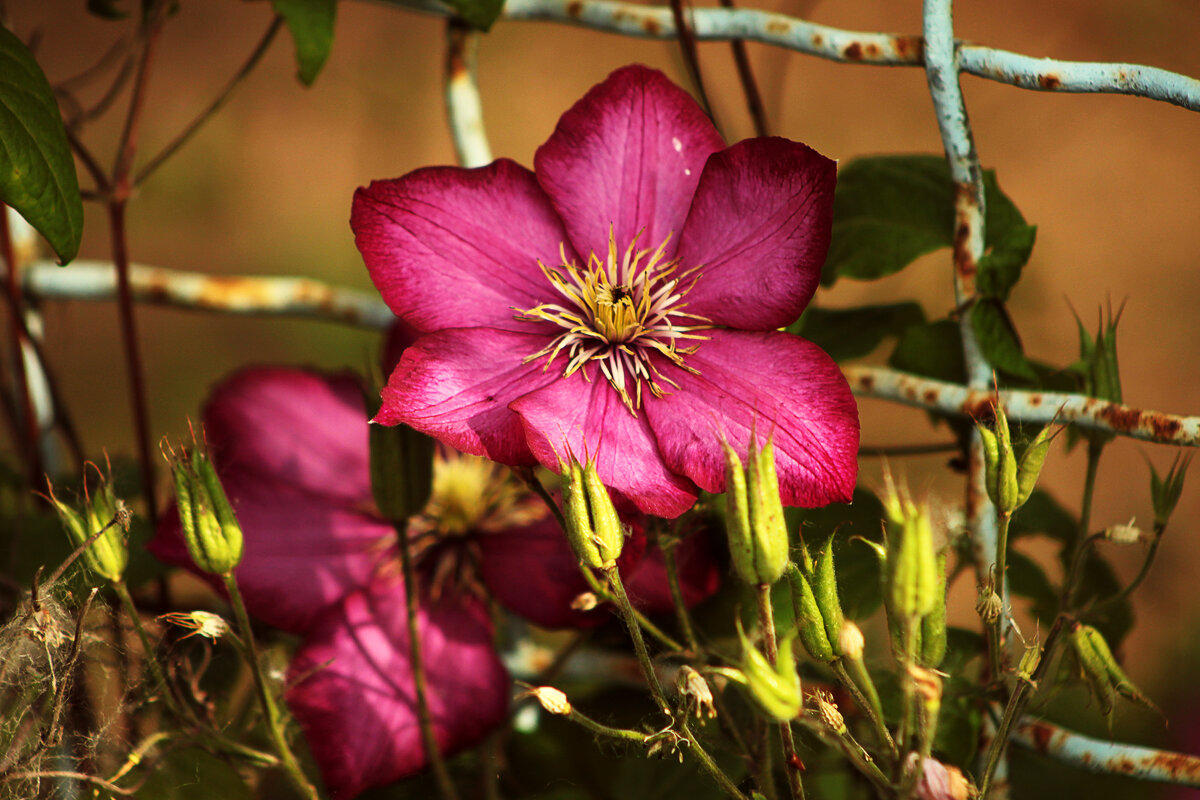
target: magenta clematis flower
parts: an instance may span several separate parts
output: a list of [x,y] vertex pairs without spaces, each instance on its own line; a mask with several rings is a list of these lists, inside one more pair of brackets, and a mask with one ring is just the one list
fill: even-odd
[[[375,514],[371,497],[366,411],[357,377],[285,368],[255,368],[234,375],[215,390],[204,410],[205,435],[245,533],[244,556],[235,573],[251,615],[304,637],[288,671],[288,700],[334,797],[345,798],[421,771],[427,763],[417,724],[403,587],[392,528]],[[513,487],[501,468],[480,458],[450,454],[435,463],[434,494],[425,513],[413,519],[409,532],[423,586],[418,623],[429,682],[428,697],[438,744],[447,755],[471,746],[505,721],[511,683],[496,653],[486,599],[489,595],[539,626],[558,627],[595,624],[606,619],[606,611],[578,612],[570,602],[587,588],[566,540],[541,501]],[[659,610],[670,600],[656,550],[643,558],[643,538],[635,537],[621,565],[645,611]],[[718,574],[701,536],[681,541],[679,558],[690,603],[715,592]],[[149,548],[163,561],[193,569],[176,517],[165,520]]]
[[428,168],[358,190],[350,222],[372,279],[395,314],[421,334],[391,375],[376,422],[409,424],[458,449],[511,465],[542,464],[553,469],[569,454],[590,454],[604,482],[645,512],[673,518],[691,506],[699,489],[723,491],[722,437],[745,452],[752,429],[773,436],[784,503],[811,506],[850,499],[857,471],[858,418],[849,387],[834,362],[815,345],[777,329],[797,319],[814,293],[829,244],[836,165],[806,146],[779,138],[752,139],[727,147],[694,101],[658,71],[635,65],[618,70],[564,114],[550,139],[536,152],[534,172],[503,158],[482,169]]

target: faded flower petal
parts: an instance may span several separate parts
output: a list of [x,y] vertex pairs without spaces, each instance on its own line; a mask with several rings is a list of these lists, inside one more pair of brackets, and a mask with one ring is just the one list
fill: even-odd
[[737,450],[746,453],[752,429],[762,439],[773,437],[781,497],[786,505],[816,506],[850,500],[856,478],[859,426],[856,406],[845,379],[832,359],[814,344],[793,335],[777,332],[760,333],[718,330],[687,362],[699,370],[698,376],[673,367],[671,375],[680,389],[645,407],[667,467],[689,477],[707,492],[724,492],[724,464],[720,440],[722,436]]
[[627,243],[642,232],[641,246],[656,247],[671,233],[675,237],[667,255],[673,252],[706,159],[725,145],[716,130],[692,98],[659,72],[638,65],[618,69],[564,113],[551,137],[536,153],[534,161],[537,178],[561,215],[573,244],[581,255],[606,251],[611,229],[618,242]]
[[796,320],[815,292],[830,243],[836,164],[803,144],[773,137],[742,141],[712,156],[705,167],[676,253],[684,265],[700,265],[701,277],[687,297],[687,311],[707,318],[715,323],[746,330],[769,330],[785,326]]
[[587,381],[581,372],[525,395],[511,404],[525,425],[531,450],[542,464],[554,470],[572,454],[579,460],[592,459],[604,484],[631,501],[644,512],[666,517],[678,516],[695,502],[696,491],[691,481],[667,469],[659,453],[659,448],[645,414],[634,416],[606,380],[597,374]]
[[[353,593],[321,616],[289,667],[287,701],[303,731],[333,798],[347,800],[367,789],[419,773],[427,765],[420,733],[409,649],[403,588],[397,580],[380,580],[365,590]],[[422,600],[418,613],[418,626],[428,682],[427,699],[439,748],[447,757],[476,743],[506,718],[510,681],[492,645],[492,629],[484,605],[466,598],[443,596],[439,601]]]
[[383,298],[396,314],[421,332],[468,326],[485,326],[513,330],[528,330],[528,323],[515,323],[512,307],[528,308],[550,298],[537,262],[559,263],[559,247],[566,237],[561,223],[530,171],[508,160],[499,160],[488,166],[472,170],[449,167],[424,168],[394,180],[377,181],[355,193],[351,222],[360,252]]
[[460,451],[512,465],[534,464],[519,417],[507,407],[514,399],[557,380],[557,373],[545,372],[538,364],[524,364],[522,358],[541,347],[544,341],[535,335],[482,328],[444,330],[423,336],[406,349],[382,394],[383,404],[374,422],[390,425],[404,422]]

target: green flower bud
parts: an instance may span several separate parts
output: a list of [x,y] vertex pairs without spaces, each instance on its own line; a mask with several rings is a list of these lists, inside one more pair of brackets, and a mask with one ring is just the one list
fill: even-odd
[[563,482],[563,511],[568,539],[581,564],[594,569],[603,569],[613,567],[624,545],[624,530],[607,490],[601,482],[593,462],[582,465],[572,457],[568,464],[560,465]]
[[164,454],[168,461],[172,472],[180,521],[189,552],[196,566],[207,573],[228,576],[241,560],[243,547],[242,531],[208,454],[197,443],[189,454],[185,451],[177,455],[169,446]]
[[795,564],[788,566],[787,575],[791,585],[794,614],[800,640],[805,649],[814,660],[827,663],[833,661],[836,657],[814,592],[810,583],[799,568]]
[[1069,635],[1073,655],[1093,696],[1110,726],[1115,699],[1118,694],[1151,709],[1158,709],[1131,681],[1117,662],[1102,634],[1093,627],[1076,623]]
[[1194,454],[1190,453],[1185,456],[1177,455],[1165,477],[1161,479],[1151,463],[1151,490],[1155,527],[1161,531],[1167,524],[1180,498],[1186,474]]
[[939,666],[945,655],[947,644],[946,599],[946,567],[948,551],[945,549],[936,556],[936,572],[938,583],[935,602],[932,611],[921,619],[920,655],[917,659],[918,665],[932,669]]
[[803,709],[803,701],[800,678],[793,661],[793,637],[789,636],[779,642],[777,662],[774,666],[747,638],[739,623],[738,633],[743,649],[743,660],[741,670],[745,677],[747,689],[759,708],[771,719],[778,722],[787,722],[797,717]]
[[887,533],[887,546],[886,597],[890,610],[900,619],[914,621],[931,613],[939,600],[938,593],[940,582],[937,575],[937,560],[933,545],[932,525],[927,506],[918,507],[906,496],[901,496],[889,479],[885,508],[897,510],[889,513],[890,520]]
[[[401,522],[422,511],[428,502],[432,492],[435,443],[432,438],[404,424],[389,426],[371,423],[369,431],[370,472],[373,497],[382,517],[393,522]],[[379,404],[378,398],[368,397],[368,404],[373,416]]]
[[130,513],[121,500],[115,496],[110,481],[101,475],[100,484],[95,492],[89,492],[85,474],[84,491],[85,500],[82,513],[62,502],[54,495],[53,488],[48,482],[48,498],[58,513],[67,534],[76,547],[85,546],[82,555],[85,564],[91,571],[112,583],[120,581],[128,562],[128,551],[124,537],[129,525]]
[[722,441],[725,458],[726,492],[726,528],[733,565],[740,578],[752,585],[773,584],[781,578],[788,565],[789,542],[779,491],[772,443],[769,439],[760,451],[752,437],[748,454],[749,467],[744,470],[741,460],[727,442]]

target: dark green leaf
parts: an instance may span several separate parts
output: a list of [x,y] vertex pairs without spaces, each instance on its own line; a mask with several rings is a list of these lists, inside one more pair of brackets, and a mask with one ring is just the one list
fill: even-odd
[[896,369],[944,381],[963,383],[966,379],[966,371],[963,356],[960,330],[956,322],[944,319],[908,328],[901,337],[889,360],[889,364]]
[[1082,618],[1101,632],[1113,650],[1117,650],[1124,638],[1133,627],[1134,617],[1132,606],[1128,599],[1115,603],[1102,601],[1115,595],[1121,589],[1121,584],[1108,561],[1093,549],[1086,559],[1074,598],[1075,605],[1084,608],[1094,604],[1094,609],[1087,612]]
[[488,31],[499,17],[503,9],[504,0],[447,0],[448,4],[471,26],[482,31]]
[[1041,489],[1035,489],[1026,502],[1014,515],[1010,524],[1009,533],[1010,541],[1016,538],[1038,534],[1043,534],[1061,543],[1072,542],[1078,528],[1078,522],[1075,516],[1062,507],[1049,493]]
[[73,259],[78,251],[82,235],[83,209],[74,163],[56,101],[48,81],[30,52],[14,34],[0,26],[0,201],[11,206],[45,237],[63,264]]
[[272,0],[273,8],[284,20],[294,40],[299,79],[305,86],[311,86],[328,58],[333,42],[337,0]]
[[1009,232],[988,252],[981,257],[977,265],[976,288],[981,295],[1007,301],[1012,288],[1019,280],[1023,266],[1028,262],[1035,242],[1037,227],[1023,224]]
[[859,620],[871,615],[882,604],[881,571],[878,557],[870,547],[851,538],[860,536],[873,541],[882,541],[883,508],[874,494],[864,488],[856,488],[850,505],[839,503],[815,509],[785,508],[789,530],[796,530],[798,525],[802,538],[812,547],[817,547],[836,532],[838,537],[834,540],[834,557],[839,597],[845,616],[850,619]]
[[1010,548],[1007,571],[1010,591],[1015,595],[1033,599],[1033,615],[1043,623],[1049,623],[1058,613],[1059,595],[1039,565],[1023,554]]
[[[922,255],[953,244],[955,190],[946,161],[939,156],[888,156],[856,159],[839,170],[831,244],[821,281],[827,285],[842,277],[864,280],[876,279],[897,272]],[[993,171],[985,171],[983,178],[985,201],[985,249],[995,263],[986,265],[985,271],[999,269],[1001,275],[984,278],[991,285],[1000,285],[1019,276],[1020,268],[1027,261],[1032,241],[1024,219],[1010,199],[1001,192]]]
[[837,361],[865,356],[875,349],[886,336],[897,336],[911,326],[923,323],[925,319],[921,306],[913,301],[893,304],[844,309],[823,309],[810,306],[798,322],[789,327],[790,331],[806,338],[818,345]]
[[1002,303],[993,299],[982,299],[973,306],[970,312],[972,327],[981,350],[988,363],[995,368],[1030,381],[1035,381],[1037,376],[1026,360],[1020,340]]

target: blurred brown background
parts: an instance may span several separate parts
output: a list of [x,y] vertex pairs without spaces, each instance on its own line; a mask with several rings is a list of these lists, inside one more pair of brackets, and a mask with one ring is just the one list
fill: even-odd
[[[373,2],[340,3],[333,54],[312,90],[295,81],[291,39],[282,33],[258,69],[200,134],[148,183],[129,209],[131,253],[141,263],[223,274],[308,275],[347,286],[370,288],[347,225],[351,192],[366,182],[454,159],[441,101],[444,21]],[[1170,105],[1132,97],[1037,93],[965,76],[963,84],[979,154],[1039,232],[1037,248],[1009,305],[1031,356],[1064,366],[1077,356],[1073,305],[1093,330],[1099,305],[1126,303],[1119,336],[1124,395],[1131,405],[1179,413],[1200,413],[1200,269],[1200,115]],[[916,69],[844,65],[750,44],[774,133],[803,141],[843,162],[861,154],[942,151],[923,73]],[[614,68],[638,60],[684,78],[676,46],[545,23],[501,23],[482,42],[479,61],[485,119],[494,153],[528,164],[564,109]],[[956,3],[956,32],[962,38],[1039,57],[1141,63],[1200,77],[1200,17],[1194,0],[1014,0]],[[360,367],[374,356],[375,335],[320,323],[228,318],[144,307],[139,316],[152,403],[154,436],[181,431],[212,383],[233,368],[254,361]],[[268,3],[183,0],[159,43],[142,132],[142,158],[158,150],[218,92],[258,40],[272,17]],[[1125,647],[1132,678],[1152,688],[1196,669],[1200,597],[1192,590],[1200,559],[1200,474],[1193,475],[1148,583],[1136,595],[1141,626]],[[124,370],[111,303],[69,302],[46,307],[47,345],[89,449],[132,452]],[[25,39],[39,32],[38,56],[53,83],[75,74],[96,60],[131,24],[98,20],[84,13],[84,0],[9,0],[9,25]],[[1150,523],[1147,458],[1164,471],[1174,453],[1167,447],[1121,441],[1111,447],[1101,468],[1093,528],[1130,520]],[[829,307],[919,298],[933,317],[952,307],[949,254],[939,253],[878,284],[842,283],[817,299]],[[765,7],[856,30],[919,32],[921,8],[917,0],[767,0]],[[730,141],[752,135],[727,44],[700,45],[704,73],[719,122]],[[865,444],[943,440],[919,412],[869,400],[862,405]],[[1067,507],[1078,508],[1083,472],[1082,448],[1068,456],[1057,446],[1047,467],[1048,484]],[[961,491],[936,456],[906,463],[912,484],[954,502]],[[110,165],[121,118],[116,112],[87,130],[85,140]],[[109,258],[104,215],[89,206],[83,257]],[[1113,555],[1123,575],[1135,573],[1142,555],[1137,547]],[[865,462],[864,480],[878,482],[878,463]]]

